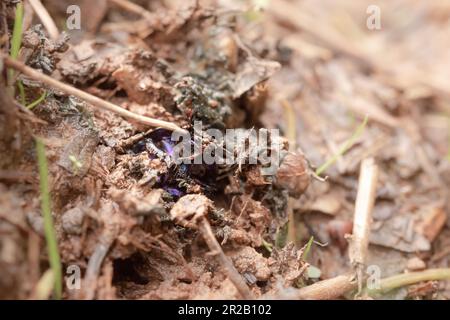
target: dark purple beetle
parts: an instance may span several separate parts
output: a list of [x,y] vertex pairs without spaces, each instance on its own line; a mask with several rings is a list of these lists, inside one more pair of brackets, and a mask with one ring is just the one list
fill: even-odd
[[172,141],[172,132],[165,129],[159,128],[149,133],[146,137],[135,144],[131,149],[135,154],[147,151],[151,159],[159,158],[166,162],[169,168],[167,172],[157,177],[156,187],[160,187],[170,194],[173,198],[178,198],[186,194],[186,187],[190,184],[199,184],[206,194],[216,191],[214,187],[217,174],[217,169],[215,165],[197,164],[184,164],[186,163],[176,164],[173,160],[174,148],[178,141]]

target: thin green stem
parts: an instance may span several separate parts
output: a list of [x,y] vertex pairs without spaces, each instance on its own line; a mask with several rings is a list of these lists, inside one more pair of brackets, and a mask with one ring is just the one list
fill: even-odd
[[449,162],[450,160],[450,115],[446,118],[448,118],[448,150],[447,155],[446,157]]
[[368,294],[372,295],[374,294],[386,292],[398,288],[414,284],[419,282],[426,281],[444,280],[446,279],[450,280],[450,268],[439,268],[435,269],[430,269],[419,272],[414,272],[396,275],[381,280],[377,289],[366,289]]
[[51,205],[48,178],[48,167],[45,152],[45,147],[43,143],[40,139],[36,139],[36,146],[40,179],[41,207],[44,220],[44,229],[48,252],[50,266],[53,272],[55,281],[54,282],[54,295],[57,300],[61,299],[62,293],[62,271],[55,229],[51,212]]
[[47,92],[45,91],[40,97],[28,105],[26,107],[30,110],[34,108],[34,107],[38,105],[45,100],[46,96],[47,96]]
[[26,100],[25,89],[23,83],[21,81],[17,81],[17,86],[19,90],[20,100],[22,105],[24,105],[26,104]]
[[312,245],[314,241],[314,237],[312,236],[311,236],[305,248],[303,255],[303,261],[306,261],[307,258],[311,249]]
[[[14,24],[12,36],[11,45],[10,55],[13,59],[17,59],[20,49],[22,40],[23,26],[23,18],[24,12],[23,3],[19,2],[16,7]],[[8,71],[8,83],[11,88],[12,92],[14,93],[13,81],[15,72],[11,67]]]
[[354,144],[359,137],[360,137],[364,130],[368,121],[368,116],[366,115],[363,121],[356,129],[350,138],[344,142],[337,152],[323,164],[318,168],[316,169],[315,173],[318,177],[337,161],[337,159],[348,151]]

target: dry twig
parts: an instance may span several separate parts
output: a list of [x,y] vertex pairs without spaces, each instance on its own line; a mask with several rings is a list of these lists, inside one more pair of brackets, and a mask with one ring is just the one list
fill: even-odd
[[113,240],[109,239],[108,241],[100,241],[96,246],[92,255],[89,260],[87,268],[85,277],[83,281],[84,287],[83,298],[86,300],[91,300],[94,298],[97,285],[97,279],[100,272],[100,268],[112,244]]
[[356,288],[356,282],[354,281],[354,275],[350,273],[325,280],[320,281],[311,285],[298,289],[289,289],[287,290],[283,289],[274,296],[269,294],[269,295],[264,296],[264,299],[273,299],[294,300],[298,299],[303,300],[331,300],[342,296],[348,292]]
[[211,253],[218,256],[219,261],[227,275],[238,291],[243,298],[248,300],[254,298],[249,288],[242,277],[236,269],[230,259],[225,255],[213,232],[210,224],[207,218],[207,214],[212,207],[212,202],[206,196],[191,194],[190,195],[186,195],[179,199],[172,208],[170,214],[175,223],[190,228],[198,230],[202,235]]
[[28,0],[28,1],[38,17],[44,26],[52,40],[57,40],[59,36],[59,32],[57,27],[55,23],[45,7],[42,4],[40,0]]
[[350,238],[349,255],[351,264],[355,267],[358,281],[358,293],[362,290],[363,273],[367,260],[367,255],[369,240],[370,226],[372,218],[372,213],[375,200],[376,188],[378,177],[378,168],[373,158],[366,158],[361,164],[358,190],[355,207],[355,212],[353,226],[353,232]]
[[356,284],[353,280],[354,276],[350,274],[345,275],[341,275],[334,278],[329,279],[321,281],[309,286],[299,289],[296,293],[294,297],[298,299],[309,300],[326,300],[335,299],[343,295],[347,292],[356,288]]
[[212,231],[211,227],[206,217],[202,216],[199,222],[199,229],[203,236],[211,252],[217,255],[229,278],[235,286],[244,299],[249,300],[254,299],[252,294],[249,288],[242,277],[236,269],[230,259],[226,256],[217,240],[214,235]]
[[368,290],[368,294],[373,294],[386,292],[397,288],[414,284],[419,282],[426,281],[450,280],[450,268],[439,268],[435,269],[430,269],[418,272],[413,272],[391,276],[391,277],[380,280],[380,285],[378,289]]
[[154,15],[152,13],[141,6],[127,0],[108,0],[123,9],[141,16],[146,19],[150,20],[154,19]]
[[[357,287],[353,274],[346,274],[318,282],[314,284],[288,293],[282,296],[277,296],[285,299],[322,300],[335,299],[353,290]],[[419,272],[414,272],[396,275],[380,280],[380,285],[378,289],[367,290],[366,292],[370,294],[382,293],[387,291],[425,281],[450,280],[450,268],[442,268],[438,269],[430,269]]]
[[4,64],[22,73],[35,80],[40,81],[48,86],[53,87],[67,94],[72,95],[91,104],[93,106],[99,109],[107,110],[134,121],[151,126],[164,128],[173,131],[178,131],[184,133],[187,131],[174,124],[169,122],[151,118],[136,114],[129,111],[109,102],[61,82],[46,75],[34,69],[27,66],[21,62],[4,55],[3,54]]

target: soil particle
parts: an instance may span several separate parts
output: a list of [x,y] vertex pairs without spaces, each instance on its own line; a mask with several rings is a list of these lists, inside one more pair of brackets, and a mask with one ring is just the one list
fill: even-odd
[[197,195],[193,194],[184,196],[177,201],[173,207],[170,212],[171,216],[174,221],[182,223],[192,219],[195,224],[195,220],[201,217],[206,217],[207,214],[213,206],[211,201],[206,197],[202,195]]
[[96,150],[94,156],[94,161],[98,162],[101,166],[101,167],[105,169],[109,172],[113,167],[115,164],[115,159],[116,155],[113,148],[103,145],[99,145]]
[[424,270],[426,267],[426,263],[421,259],[417,257],[416,257],[409,259],[407,262],[407,269],[410,271],[415,271]]
[[166,84],[159,82],[151,78],[149,71],[141,68],[137,69],[135,67],[128,65],[122,66],[111,75],[116,80],[118,85],[126,91],[129,98],[133,101],[143,105],[153,102],[160,103],[169,109],[173,108],[174,100],[174,93],[172,87]]
[[97,132],[91,129],[85,129],[79,131],[70,141],[63,150],[58,164],[75,175],[82,177],[87,173],[91,165],[92,157],[96,149],[99,140]]
[[[253,200],[247,195],[235,198],[233,210],[235,216],[231,218],[233,222],[233,230],[229,236],[229,239],[237,242],[238,243],[249,243],[257,248],[262,245],[263,238],[267,230],[268,225],[271,219],[270,210],[264,206],[263,206],[261,202]],[[245,230],[245,233],[241,232]]]
[[236,250],[228,253],[232,260],[234,265],[238,271],[242,274],[247,273],[252,275],[259,281],[267,281],[270,277],[272,273],[269,267],[267,259],[263,257],[263,255],[257,252],[254,248],[246,246]]
[[108,193],[114,201],[115,200],[123,211],[131,215],[140,215],[144,216],[152,214],[161,214],[165,212],[164,203],[162,197],[164,191],[161,189],[154,189],[144,196],[141,191],[136,189],[128,190],[110,189]]
[[76,207],[71,209],[70,209],[63,213],[61,217],[61,221],[63,230],[67,233],[70,234],[77,235],[81,234],[83,221],[85,214],[82,209]]
[[44,236],[44,224],[43,217],[36,212],[32,211],[28,211],[26,215],[27,222],[34,231],[35,232],[42,236]]

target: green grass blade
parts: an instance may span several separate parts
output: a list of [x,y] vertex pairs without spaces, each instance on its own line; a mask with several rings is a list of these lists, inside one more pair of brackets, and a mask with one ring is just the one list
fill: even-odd
[[17,84],[19,91],[20,98],[22,106],[23,105],[27,104],[26,103],[26,99],[25,90],[23,83],[20,81],[18,81]]
[[[24,12],[23,3],[19,2],[16,7],[14,24],[11,42],[11,46],[10,55],[13,59],[17,59],[21,47],[23,30],[23,18]],[[14,77],[14,70],[9,68],[8,73],[9,85],[12,86],[12,82]]]
[[62,293],[62,271],[55,229],[54,228],[53,220],[51,212],[51,205],[48,178],[48,170],[47,161],[45,153],[45,147],[43,143],[40,139],[36,139],[36,146],[38,162],[40,181],[41,204],[41,208],[44,220],[44,228],[50,265],[54,275],[54,295],[56,299],[61,299]]
[[17,4],[15,15],[15,19],[12,37],[11,46],[11,54],[10,54],[13,59],[17,59],[20,49],[22,40],[23,26],[23,17],[24,11],[22,1]]
[[40,97],[28,105],[26,107],[30,110],[34,108],[34,107],[38,105],[45,100],[46,96],[47,96],[47,92],[44,92]]
[[311,249],[312,245],[314,241],[314,237],[312,236],[311,236],[307,244],[302,257],[303,261],[306,261],[307,258]]
[[450,116],[448,116],[448,150],[447,155],[446,157],[449,162],[450,160]]
[[323,164],[318,168],[316,169],[315,173],[318,177],[337,161],[337,159],[348,151],[354,144],[359,137],[360,137],[364,130],[368,121],[368,116],[366,115],[363,121],[356,129],[350,138],[344,142],[344,143],[340,148],[336,154],[335,154],[330,158]]

